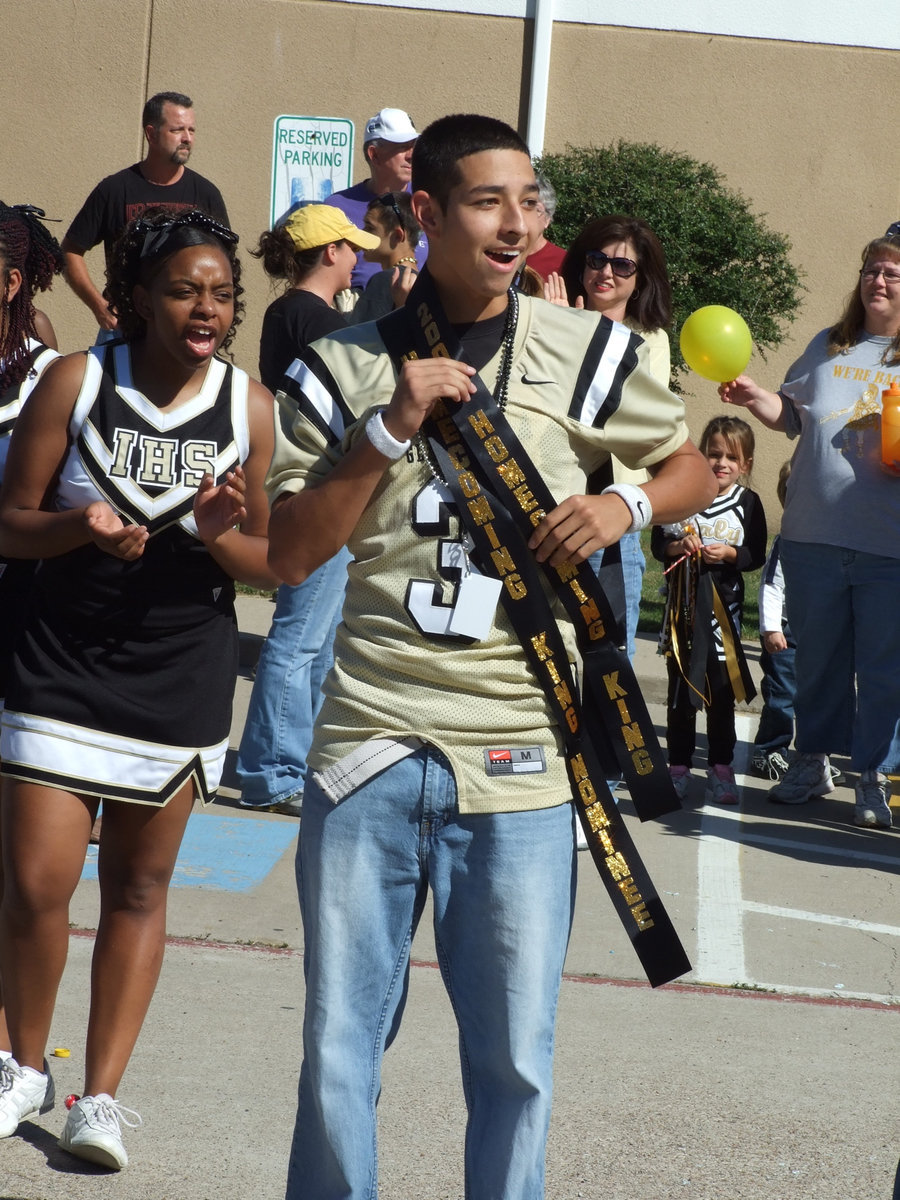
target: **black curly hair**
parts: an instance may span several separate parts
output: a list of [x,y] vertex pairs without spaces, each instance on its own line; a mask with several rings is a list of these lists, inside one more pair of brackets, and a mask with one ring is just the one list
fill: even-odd
[[148,286],[173,254],[190,246],[210,245],[219,249],[226,257],[231,267],[234,293],[234,320],[219,349],[228,353],[244,311],[240,261],[236,253],[237,235],[200,210],[189,210],[176,214],[163,206],[146,210],[143,215],[131,221],[114,244],[107,270],[107,292],[110,307],[117,318],[117,332],[127,341],[138,341],[146,335],[146,322],[134,307],[133,294],[136,285]]
[[[61,273],[63,265],[61,249],[56,239],[40,221],[44,211],[29,205],[8,206],[0,200],[0,393],[21,383],[31,370],[32,360],[28,345],[28,338],[39,340],[35,327],[34,292],[49,290],[54,276]],[[9,271],[17,269],[22,277],[21,287],[11,301],[6,299]]]

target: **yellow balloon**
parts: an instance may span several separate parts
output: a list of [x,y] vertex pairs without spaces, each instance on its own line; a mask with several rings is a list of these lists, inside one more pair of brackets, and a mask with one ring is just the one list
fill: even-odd
[[680,348],[685,361],[692,370],[707,379],[720,383],[733,380],[745,370],[752,352],[752,336],[744,319],[735,311],[725,306],[711,305],[698,309],[685,320],[680,333]]

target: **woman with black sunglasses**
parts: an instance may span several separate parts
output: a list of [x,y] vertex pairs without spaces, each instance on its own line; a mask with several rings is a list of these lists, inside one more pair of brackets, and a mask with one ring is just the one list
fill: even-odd
[[[612,214],[588,222],[569,247],[559,275],[550,275],[545,288],[545,297],[555,303],[595,311],[627,325],[641,336],[647,347],[649,369],[666,388],[670,381],[670,345],[665,329],[671,320],[671,292],[663,249],[649,225],[642,219]],[[618,544],[624,578],[626,646],[629,657],[633,659],[645,562],[638,533],[625,535]],[[589,491],[599,491],[610,482],[646,482],[646,473],[629,471],[612,459],[609,478],[589,481]],[[592,557],[595,569],[608,564],[611,556],[608,550]]]

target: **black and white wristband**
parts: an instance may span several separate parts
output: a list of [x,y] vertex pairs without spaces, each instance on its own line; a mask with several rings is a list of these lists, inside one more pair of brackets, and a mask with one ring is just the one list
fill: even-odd
[[388,432],[384,425],[382,414],[383,410],[376,410],[369,418],[366,423],[365,430],[369,441],[377,451],[392,461],[397,460],[402,457],[410,450],[411,440],[399,441]]
[[652,523],[653,515],[652,505],[645,491],[636,485],[625,483],[615,483],[603,489],[601,495],[614,494],[620,497],[628,507],[632,518],[632,524],[626,532],[631,533],[637,532],[647,527]]

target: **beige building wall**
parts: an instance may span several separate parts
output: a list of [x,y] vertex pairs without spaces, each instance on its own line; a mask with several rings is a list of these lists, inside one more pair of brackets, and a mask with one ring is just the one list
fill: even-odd
[[[365,175],[360,139],[366,117],[386,103],[408,109],[419,128],[448,111],[473,110],[494,114],[525,131],[531,56],[531,21],[343,3],[338,0],[203,0],[30,0],[5,12],[0,155],[3,200],[36,203],[61,220],[60,237],[97,180],[141,157],[140,111],[146,96],[160,90],[184,90],[195,98],[198,134],[191,165],[220,186],[244,248],[247,315],[235,345],[238,363],[255,373],[260,321],[272,294],[259,264],[246,254],[269,219],[273,121],[281,113],[352,118],[357,129],[355,181]],[[815,331],[834,319],[855,280],[862,245],[900,217],[900,188],[891,145],[900,121],[900,90],[894,85],[899,55],[894,51],[559,23],[553,33],[545,150],[624,139],[652,142],[714,164],[772,226],[790,237],[809,292],[783,351],[750,365],[760,382],[773,386]],[[87,310],[60,283],[46,302],[64,350],[92,341],[94,330]],[[774,478],[789,449],[785,439],[762,431],[758,443],[755,481],[775,518]],[[714,386],[690,377],[689,418],[695,436],[718,406]],[[103,274],[100,248],[87,258],[96,280]]]

